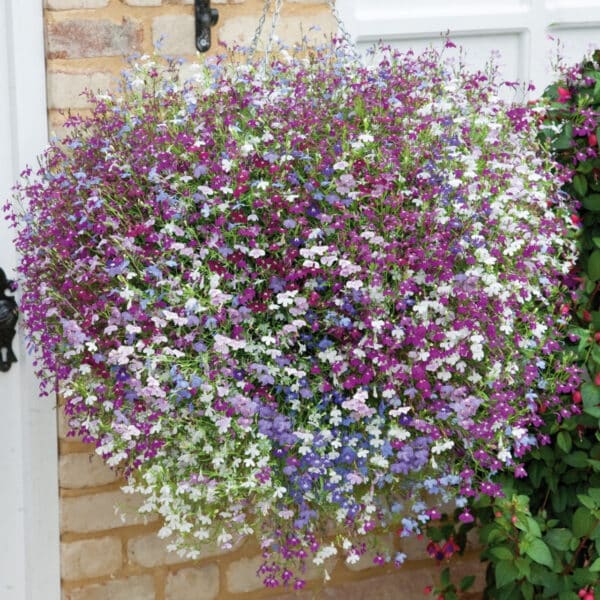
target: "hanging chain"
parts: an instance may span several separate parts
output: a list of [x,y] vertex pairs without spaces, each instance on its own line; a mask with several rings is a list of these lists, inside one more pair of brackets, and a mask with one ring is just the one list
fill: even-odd
[[271,4],[271,0],[264,0],[263,10],[256,29],[254,35],[250,44],[250,48],[249,59],[253,59],[252,58],[257,48],[259,40],[263,30],[268,12],[270,11]]
[[269,35],[265,52],[265,64],[268,64],[268,60],[269,54],[271,50],[273,42],[275,39],[275,33],[277,25],[279,21],[282,7],[283,3],[283,0],[275,0],[275,8],[273,12],[270,34]]
[[[347,30],[344,23],[339,14],[335,5],[335,0],[327,0],[327,3],[336,22],[340,34],[348,49],[355,59],[359,57],[356,45],[353,39]],[[271,4],[272,0],[264,0],[263,10],[250,45],[249,60],[251,60],[255,53],[263,31],[268,13],[271,9]],[[279,21],[283,3],[283,0],[275,0],[275,6],[272,17],[270,32],[267,41],[265,52],[264,64],[268,64],[268,57],[271,50],[275,35],[276,28]]]

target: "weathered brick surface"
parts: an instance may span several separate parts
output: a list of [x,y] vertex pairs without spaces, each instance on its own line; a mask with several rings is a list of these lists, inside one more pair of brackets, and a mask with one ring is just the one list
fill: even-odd
[[82,93],[87,89],[93,91],[105,90],[111,87],[117,79],[111,74],[106,72],[98,71],[86,73],[77,73],[61,71],[51,71],[47,73],[48,101],[49,108],[54,109],[64,109],[68,108],[77,109],[89,108],[90,104],[88,100]]
[[94,9],[106,7],[110,0],[45,0],[45,7],[52,10],[88,9]]
[[59,460],[59,479],[61,487],[67,489],[73,489],[100,486],[112,483],[118,480],[117,474],[106,465],[106,464],[98,455],[85,453],[79,453],[75,454],[69,454],[61,456]]
[[155,600],[156,596],[154,585],[154,578],[150,575],[136,576],[110,581],[105,583],[88,585],[65,592],[63,595],[64,600]]
[[164,15],[153,18],[152,25],[153,44],[158,47],[161,54],[173,56],[192,55],[196,54],[195,41],[195,23],[192,15]]
[[86,533],[114,529],[130,525],[140,524],[150,521],[154,521],[158,518],[153,515],[146,516],[138,514],[136,509],[142,501],[137,495],[127,495],[119,491],[112,491],[73,497],[61,498],[60,504],[61,514],[61,531],[66,532]]
[[66,59],[113,56],[128,56],[141,50],[143,38],[143,29],[142,24],[131,19],[123,19],[120,23],[105,19],[91,19],[69,19],[50,22],[47,27],[47,55],[49,59],[56,58]]
[[[305,37],[309,43],[324,43],[336,30],[336,24],[332,15],[326,12],[303,18],[293,15],[281,16],[274,33],[283,43],[291,45],[301,43]],[[256,31],[257,21],[256,16],[241,16],[235,19],[230,19],[223,23],[218,32],[219,40],[230,46],[239,45],[249,45]],[[270,19],[263,29],[258,48],[264,47],[270,33]]]
[[200,567],[185,568],[172,573],[168,576],[165,588],[165,596],[166,600],[214,600],[217,596],[219,592],[219,570],[217,565],[212,564]]
[[123,560],[121,542],[119,538],[107,536],[100,538],[61,543],[61,574],[64,580],[70,581],[110,575],[116,572],[121,568]]
[[256,575],[258,569],[265,560],[261,556],[256,556],[252,558],[242,558],[228,565],[226,572],[227,587],[229,591],[235,593],[248,592],[262,588],[262,582]]

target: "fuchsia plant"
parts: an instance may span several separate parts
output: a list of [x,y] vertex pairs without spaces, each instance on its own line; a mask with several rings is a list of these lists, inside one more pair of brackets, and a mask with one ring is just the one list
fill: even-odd
[[[98,453],[128,478],[127,490],[145,495],[142,511],[159,513],[165,522],[160,534],[192,558],[207,540],[230,548],[240,536],[258,534],[266,557],[260,572],[266,585],[304,586],[304,569],[341,551],[351,563],[365,550],[364,537],[375,528],[393,525],[404,535],[416,534],[450,500],[463,507],[469,495],[500,493],[490,475],[505,468],[521,476],[521,456],[537,444],[538,410],[560,410],[558,394],[575,389],[579,376],[562,352],[565,319],[558,307],[568,301],[561,283],[575,257],[568,211],[560,199],[560,173],[535,140],[536,110],[509,106],[498,99],[496,83],[483,74],[456,69],[433,50],[421,56],[380,49],[370,66],[360,66],[336,47],[300,58],[285,55],[268,66],[214,64],[200,68],[191,82],[182,83],[176,67],[163,68],[146,59],[135,65],[121,94],[92,96],[93,115],[68,119],[69,135],[46,150],[39,173],[26,172],[14,191],[23,208],[11,216],[18,231],[23,311],[40,372],[50,390],[58,377],[73,431],[96,445]],[[380,553],[375,562],[403,562],[405,555]]]

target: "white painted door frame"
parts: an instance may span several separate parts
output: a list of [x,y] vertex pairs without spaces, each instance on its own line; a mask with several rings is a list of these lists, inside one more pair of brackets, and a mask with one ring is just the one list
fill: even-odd
[[[0,596],[3,600],[58,600],[60,596],[57,467],[56,398],[39,396],[30,358],[27,354],[22,332],[12,345],[19,362],[7,373],[0,373]],[[42,0],[0,0],[0,206],[4,203],[19,172],[27,164],[36,165],[35,159],[47,142],[43,15]],[[0,212],[0,265],[11,279],[14,274],[16,256],[11,239],[12,235]]]

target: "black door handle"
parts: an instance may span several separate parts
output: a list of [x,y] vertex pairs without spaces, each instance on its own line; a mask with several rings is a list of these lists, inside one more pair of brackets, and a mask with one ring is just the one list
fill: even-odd
[[10,291],[12,282],[8,280],[3,270],[0,267],[0,372],[7,372],[11,366],[17,359],[12,349],[12,342],[16,332],[16,325],[18,318],[18,308],[14,297],[6,295],[6,290]]

